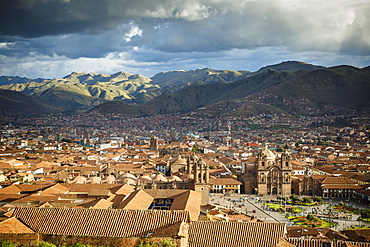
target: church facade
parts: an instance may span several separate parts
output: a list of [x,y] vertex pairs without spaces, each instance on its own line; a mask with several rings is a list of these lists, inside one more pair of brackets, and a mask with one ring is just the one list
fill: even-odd
[[286,151],[282,153],[279,159],[272,151],[267,148],[265,144],[261,151],[257,155],[255,163],[246,167],[246,172],[241,177],[241,181],[243,185],[244,189],[244,193],[248,194],[267,195],[276,195],[287,196],[291,195],[291,173],[292,175],[291,157],[290,153]]

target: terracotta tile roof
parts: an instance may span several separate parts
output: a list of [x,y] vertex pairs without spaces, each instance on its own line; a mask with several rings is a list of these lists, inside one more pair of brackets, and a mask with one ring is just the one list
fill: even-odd
[[226,246],[230,247],[251,246],[260,247],[267,246],[265,247],[277,246],[279,239],[285,235],[285,223],[239,222],[203,222],[199,221],[197,222],[192,222],[189,228],[189,240],[188,247],[194,247],[205,246],[222,247]]
[[324,184],[349,184],[353,185],[357,183],[354,182],[350,179],[346,177],[328,177],[321,183]]
[[30,195],[22,194],[0,194],[0,202],[12,202],[19,199],[25,197]]
[[359,189],[360,187],[359,185],[353,184],[335,184],[337,185],[332,184],[330,185],[323,185],[322,188],[327,189]]
[[320,247],[324,246],[337,247],[370,247],[370,242],[355,242],[347,241],[320,239],[311,239],[291,238],[286,238],[285,240],[290,243],[294,244],[294,246],[305,247]]
[[198,220],[199,215],[200,211],[200,207],[202,198],[202,194],[203,193],[189,190],[175,197],[173,203],[171,207],[171,210],[184,210],[189,211],[191,220],[194,221]]
[[88,192],[88,196],[92,196],[107,197],[111,195],[111,194],[110,190],[98,189],[90,189]]
[[189,214],[185,211],[161,210],[128,210],[106,209],[82,209],[60,208],[15,208],[13,215],[36,232],[42,234],[65,235],[92,236],[117,237],[144,237],[151,233],[154,233],[182,222],[189,223]]
[[85,204],[81,204],[79,205],[84,207],[84,208],[101,209],[109,209],[113,204],[113,203],[105,199],[99,199],[92,201]]
[[56,196],[50,196],[32,195],[28,195],[30,196],[23,197],[19,199],[12,202],[12,204],[16,205],[17,204],[33,204],[37,205],[42,204],[46,202],[57,201],[58,199],[58,197]]
[[58,183],[56,184],[51,186],[44,190],[40,192],[40,195],[47,196],[51,196],[57,194],[63,194],[68,192],[69,190],[70,189]]
[[143,190],[137,190],[129,195],[117,208],[119,209],[144,210],[148,209],[153,201],[154,198]]
[[92,189],[107,190],[115,190],[115,188],[119,187],[122,185],[112,184],[81,184],[65,183],[67,184],[63,184],[63,186],[70,189],[69,193],[88,193],[88,191]]
[[212,185],[241,185],[242,183],[237,180],[233,178],[220,178],[216,179],[209,179],[209,183]]
[[303,226],[287,226],[287,237],[296,237],[309,236],[322,238],[326,239],[347,240],[348,240],[348,237],[347,237],[341,233],[332,229],[326,227],[320,228],[306,228]]
[[154,198],[163,198],[161,199],[168,198],[174,198],[179,195],[189,190],[171,189],[145,189],[143,190]]
[[171,237],[173,238],[177,236],[183,237],[187,237],[188,236],[188,232],[189,224],[185,223],[186,222],[182,222],[173,225],[167,228],[162,229],[153,233],[150,237]]
[[358,229],[354,230],[346,230],[342,232],[352,240],[355,241],[367,242],[370,242],[370,229]]
[[16,185],[18,188],[22,190],[22,193],[27,194],[37,193],[38,191],[43,190],[44,190],[49,187],[55,184],[56,183],[45,183],[41,184],[22,184]]
[[10,186],[0,189],[0,194],[18,194],[22,191],[21,189],[16,186],[18,185],[10,185]]
[[118,185],[120,186],[116,188],[118,189],[116,189],[110,190],[117,195],[127,195],[134,191],[135,187],[127,184],[123,184],[125,185]]
[[0,233],[34,233],[34,231],[29,228],[16,218],[14,217],[13,217],[0,222]]

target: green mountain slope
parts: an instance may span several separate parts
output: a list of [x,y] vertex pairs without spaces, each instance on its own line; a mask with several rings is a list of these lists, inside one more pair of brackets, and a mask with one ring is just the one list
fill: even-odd
[[[112,75],[93,73],[80,73],[74,72],[62,79],[42,80],[37,81],[24,79],[18,83],[9,84],[0,86],[0,88],[24,93],[47,101],[54,105],[62,107],[66,110],[83,110],[102,102],[110,100],[120,100],[128,103],[137,104],[141,104],[151,100],[158,96],[163,92],[160,86],[151,84],[151,79],[144,76],[121,72]],[[12,80],[12,77],[7,80]]]
[[252,72],[246,71],[219,70],[207,68],[203,68],[205,69],[200,69],[187,71],[183,70],[179,70],[159,73],[152,77],[152,83],[157,85],[164,86],[168,86],[181,87],[189,83],[198,81],[202,81],[207,84],[216,83],[226,83],[234,81],[251,73]]
[[[265,95],[272,95],[265,98],[266,103],[270,100],[275,105],[281,108],[297,114],[310,112],[306,110],[310,108],[315,109],[324,114],[339,112],[361,111],[363,107],[369,103],[370,87],[370,75],[369,71],[364,70],[348,66],[341,66],[317,70],[303,74],[284,83],[259,93]],[[254,98],[259,97],[255,94]],[[274,98],[277,100],[272,100]]]
[[53,108],[49,104],[39,100],[27,95],[17,92],[6,90],[0,89],[0,116],[9,116],[20,115],[25,116],[37,114],[46,114],[60,112],[60,109]]
[[257,73],[262,72],[264,72],[271,69],[279,71],[287,71],[292,72],[301,70],[308,71],[320,69],[322,69],[326,67],[309,64],[303,62],[297,61],[286,61],[278,64],[272,65],[271,65],[263,67],[257,71]]
[[186,88],[180,90],[174,93],[168,94],[164,94],[149,102],[141,106],[140,107],[145,115],[150,115],[171,113],[180,112],[182,113],[194,110],[200,107],[202,107],[210,103],[213,99],[218,98],[235,87],[235,84],[231,83],[229,84],[217,83],[212,84],[200,85],[192,85]]
[[150,114],[154,114],[180,112],[185,112],[207,107],[204,111],[210,111],[213,115],[222,114],[231,114],[235,115],[264,113],[273,114],[300,114],[309,115],[347,113],[355,111],[359,112],[368,107],[370,99],[370,74],[368,69],[360,69],[349,66],[340,66],[330,68],[312,70],[304,72],[300,71],[292,72],[280,72],[271,69],[251,76],[242,80],[233,83],[223,84],[210,84],[197,86],[195,85],[178,91],[172,94],[162,95],[146,105],[143,106],[143,112]]
[[[194,111],[198,109],[209,116],[225,115],[272,114],[316,115],[320,114],[344,114],[369,110],[370,80],[370,67],[360,69],[350,66],[339,66],[326,68],[294,61],[264,67],[255,72],[202,69],[191,71],[176,71],[159,73],[151,79],[144,76],[121,72],[112,75],[93,73],[73,73],[61,79],[45,80],[33,80],[27,81],[27,78],[15,78],[14,81],[25,81],[21,83],[11,83],[0,87],[15,91],[22,92],[35,97],[62,111],[75,111],[88,110],[93,107],[101,112],[125,114],[129,116],[139,116]],[[4,83],[14,80],[11,78],[2,78]],[[19,96],[15,95],[14,101]]]
[[142,116],[142,114],[139,107],[137,106],[133,106],[120,101],[110,101],[99,105],[90,110],[90,112],[97,112],[107,114],[119,114],[123,115],[127,117],[137,117]]

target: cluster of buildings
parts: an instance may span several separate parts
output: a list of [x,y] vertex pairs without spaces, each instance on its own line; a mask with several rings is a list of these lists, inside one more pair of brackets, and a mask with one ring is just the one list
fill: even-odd
[[[253,194],[261,196],[288,196],[292,194],[349,200],[355,199],[370,203],[370,155],[369,130],[364,127],[347,128],[320,127],[286,131],[286,129],[235,131],[230,127],[226,131],[209,129],[203,132],[188,129],[179,131],[175,128],[158,131],[159,135],[151,128],[128,128],[124,131],[115,126],[111,133],[108,123],[105,128],[83,127],[79,121],[77,127],[51,126],[4,125],[0,130],[0,217],[0,235],[2,239],[19,240],[22,244],[38,240],[49,241],[58,244],[66,243],[85,242],[93,245],[132,246],[143,240],[158,241],[169,238],[179,246],[228,246],[253,246],[258,239],[259,246],[305,246],[303,242],[308,240],[300,235],[299,240],[281,223],[267,223],[253,217],[218,208],[209,201],[209,194]],[[319,243],[311,246],[324,246],[334,239],[317,232],[309,236]],[[349,246],[350,237],[337,238],[337,246]],[[178,121],[193,121],[190,116]],[[363,243],[354,246],[370,246]],[[127,119],[126,124],[135,125]],[[171,121],[162,119],[164,124]],[[322,230],[330,236],[330,231]],[[270,120],[278,121],[270,116]]]

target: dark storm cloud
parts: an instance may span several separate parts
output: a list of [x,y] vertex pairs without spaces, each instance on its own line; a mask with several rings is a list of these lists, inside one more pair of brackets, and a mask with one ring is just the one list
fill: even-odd
[[370,24],[368,14],[370,10],[370,2],[366,0],[340,0],[332,1],[310,0],[171,0],[8,0],[0,0],[0,72],[11,71],[15,64],[17,72],[34,70],[37,65],[51,67],[45,73],[52,73],[56,71],[68,71],[73,66],[92,71],[96,68],[104,68],[108,71],[115,69],[135,69],[140,67],[145,70],[150,66],[159,70],[178,66],[221,67],[221,60],[229,68],[252,69],[247,65],[262,66],[286,59],[295,60],[302,58],[306,62],[329,61],[354,61],[357,66],[365,65],[370,59]]
[[108,18],[105,1],[88,1],[40,0],[15,0],[13,1],[1,1],[0,10],[0,33],[5,36],[36,37],[47,35],[53,35],[86,31],[92,28],[92,30],[102,28],[107,28],[114,19],[114,17]]
[[[66,34],[75,34],[76,43],[87,39],[87,35],[97,35],[116,30],[117,26],[134,21],[143,32],[140,39],[133,39],[128,45],[112,38],[112,42],[119,42],[110,48],[126,45],[140,46],[145,45],[163,51],[172,52],[228,50],[233,48],[248,49],[265,46],[285,46],[300,50],[313,50],[338,52],[342,51],[355,53],[362,52],[367,54],[370,52],[369,35],[370,28],[368,14],[370,10],[370,4],[365,1],[243,1],[189,0],[178,1],[162,0],[151,1],[137,0],[132,1],[112,0],[102,1],[92,0],[17,0],[13,1],[1,1],[0,33],[5,41],[11,36],[16,36],[28,38]],[[91,50],[100,48],[97,42],[91,42]],[[354,48],[353,39],[357,40]]]

